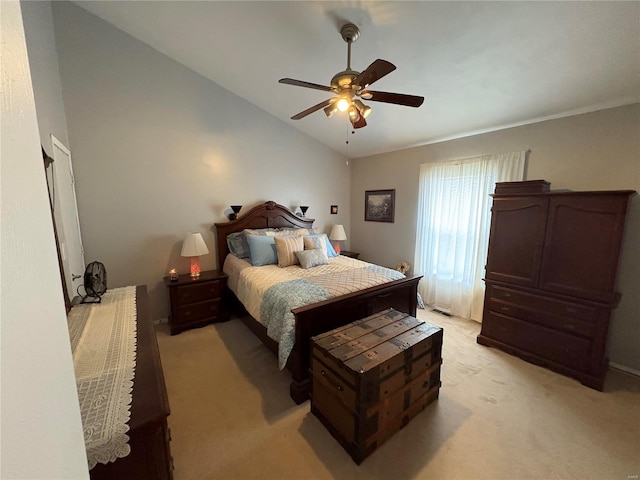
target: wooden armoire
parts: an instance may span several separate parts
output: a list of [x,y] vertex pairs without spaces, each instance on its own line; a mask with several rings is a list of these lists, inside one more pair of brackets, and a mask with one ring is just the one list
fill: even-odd
[[491,226],[485,277],[486,288],[481,332],[477,339],[478,343],[498,348],[531,362],[575,378],[585,385],[602,391],[608,361],[606,349],[610,315],[620,299],[614,288],[627,206],[634,191],[553,192],[549,190],[549,183],[542,180],[497,183],[493,199]]

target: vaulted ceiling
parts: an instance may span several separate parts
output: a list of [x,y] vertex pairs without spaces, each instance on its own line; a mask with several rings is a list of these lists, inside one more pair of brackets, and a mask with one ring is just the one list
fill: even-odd
[[[74,2],[82,7],[303,132],[347,156],[355,158],[547,119],[640,102],[640,2],[383,2],[357,1],[221,1],[205,2],[135,1]],[[358,25],[361,37],[352,46],[352,68],[361,72],[378,57],[392,62],[398,69],[376,82],[371,89],[425,96],[425,103],[417,109],[368,101],[373,110],[366,127],[353,133],[344,114],[327,118],[321,110],[297,121],[289,117],[332,96],[326,92],[280,84],[279,78],[288,77],[328,86],[333,75],[346,67],[347,47],[338,30],[347,21]]]

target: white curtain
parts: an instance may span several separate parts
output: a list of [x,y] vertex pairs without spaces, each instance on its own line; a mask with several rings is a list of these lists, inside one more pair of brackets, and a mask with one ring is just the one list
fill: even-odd
[[459,161],[421,164],[414,272],[424,276],[419,285],[419,292],[427,304],[447,311],[453,315],[481,321],[484,295],[483,275],[487,252],[490,225],[492,198],[488,195],[493,193],[496,182],[523,181],[527,151],[490,155]]

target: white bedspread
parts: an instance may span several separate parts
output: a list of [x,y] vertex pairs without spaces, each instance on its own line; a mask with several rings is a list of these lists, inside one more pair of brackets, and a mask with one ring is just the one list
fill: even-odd
[[279,367],[284,368],[295,341],[295,319],[290,310],[296,308],[361,290],[405,277],[400,272],[343,256],[329,258],[329,264],[306,269],[296,265],[283,268],[273,265],[254,267],[247,261],[228,254],[223,270],[229,276],[228,285],[252,316],[267,328],[267,335],[279,343]]

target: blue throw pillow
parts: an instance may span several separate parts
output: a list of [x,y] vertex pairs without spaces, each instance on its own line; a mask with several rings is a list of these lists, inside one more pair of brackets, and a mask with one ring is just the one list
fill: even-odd
[[250,253],[250,261],[253,266],[260,266],[272,264],[277,264],[278,262],[275,243],[275,237],[271,236],[255,235],[247,235]]

